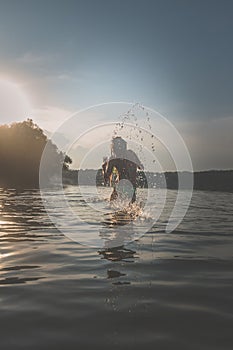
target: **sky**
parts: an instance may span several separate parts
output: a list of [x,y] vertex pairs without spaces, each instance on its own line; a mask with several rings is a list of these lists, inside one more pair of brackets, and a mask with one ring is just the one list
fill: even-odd
[[43,128],[52,132],[72,113],[88,106],[113,101],[139,102],[158,111],[174,124],[184,139],[189,149],[195,170],[216,169],[233,169],[233,100],[232,96],[233,88],[233,2],[225,0],[221,1],[207,0],[203,1],[161,0],[99,0],[67,1],[53,0],[0,0],[0,123],[6,123],[31,117]]

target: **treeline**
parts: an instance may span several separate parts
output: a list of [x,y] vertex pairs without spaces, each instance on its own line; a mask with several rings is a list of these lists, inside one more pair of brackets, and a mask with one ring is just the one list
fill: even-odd
[[[213,170],[211,171],[194,172],[194,190],[218,191],[229,192],[233,192],[233,170]],[[138,172],[137,181],[138,187],[161,188],[174,189],[174,190],[178,189],[178,172],[167,172],[161,173],[145,172],[145,175],[142,171]],[[84,170],[67,170],[63,172],[63,183],[67,184],[78,185],[92,185],[103,186],[104,182],[102,173],[101,169],[97,170],[89,169]],[[189,172],[180,172],[179,175],[182,179],[183,189],[187,189],[186,184],[189,184]]]
[[[69,165],[73,161],[61,151],[47,137],[39,126],[34,123],[30,118],[25,121],[8,125],[0,125],[0,187],[23,188],[39,188],[39,171],[41,158],[46,145],[46,162],[45,166],[46,170],[45,179],[48,183],[63,167],[63,183],[77,185],[92,185],[103,186],[104,182],[101,169],[97,170],[88,169],[86,170],[69,170]],[[194,189],[199,190],[222,191],[233,192],[233,170],[223,171],[213,171],[194,172]],[[177,172],[154,173],[153,172],[138,172],[137,183],[137,187],[150,187],[174,189],[178,189],[178,176]],[[185,190],[186,178],[188,184],[189,175],[186,171],[178,173],[182,178]]]
[[39,172],[41,157],[45,147],[47,145],[49,155],[48,160],[49,166],[47,176],[48,180],[55,175],[61,165],[66,169],[68,169],[68,164],[72,162],[71,159],[62,152],[58,150],[57,146],[51,142],[43,132],[44,131],[29,118],[25,121],[11,124],[12,125],[0,125],[0,187],[11,187],[15,188],[19,187],[30,188],[39,188]]

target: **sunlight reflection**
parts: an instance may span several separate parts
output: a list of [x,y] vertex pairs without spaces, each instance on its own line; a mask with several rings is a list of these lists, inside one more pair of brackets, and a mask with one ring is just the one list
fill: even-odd
[[13,255],[15,254],[12,252],[8,253],[0,253],[0,259],[3,259]]
[[[0,220],[0,226],[7,226],[8,227],[10,225],[15,225],[15,222],[13,221],[8,221]],[[13,218],[10,216],[6,216],[11,219]]]
[[0,225],[4,225],[9,223],[6,221],[0,220]]

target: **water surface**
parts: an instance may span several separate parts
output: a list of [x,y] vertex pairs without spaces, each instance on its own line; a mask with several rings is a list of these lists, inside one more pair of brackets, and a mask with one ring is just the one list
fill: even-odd
[[[109,248],[92,248],[73,242],[56,229],[50,220],[45,210],[38,191],[26,191],[18,193],[14,190],[0,190],[0,271],[0,299],[1,349],[76,349],[80,348],[115,349],[202,349],[220,350],[233,349],[233,219],[232,212],[233,194],[217,192],[194,192],[192,202],[186,217],[175,231],[168,234],[164,230],[169,211],[169,203],[174,203],[175,191],[168,191],[167,207],[159,221],[149,232],[136,241],[120,247]],[[80,204],[81,197],[75,187],[69,186],[66,190],[67,196],[73,203],[74,208]],[[92,217],[92,229],[101,233],[103,225],[98,218]],[[67,229],[73,230],[72,225],[62,212],[57,214],[66,221]],[[84,221],[80,228],[84,233],[88,231]],[[106,205],[102,201],[99,206]]]

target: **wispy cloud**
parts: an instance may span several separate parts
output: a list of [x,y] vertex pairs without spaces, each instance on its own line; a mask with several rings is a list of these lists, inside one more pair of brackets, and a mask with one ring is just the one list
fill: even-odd
[[52,106],[45,106],[40,108],[34,109],[31,112],[31,116],[34,121],[41,127],[45,130],[46,130],[52,133],[53,132],[72,114],[72,111],[70,110],[65,109]]
[[25,64],[45,64],[52,62],[56,59],[57,59],[59,55],[55,53],[38,53],[30,51],[26,52],[17,58],[17,62]]

